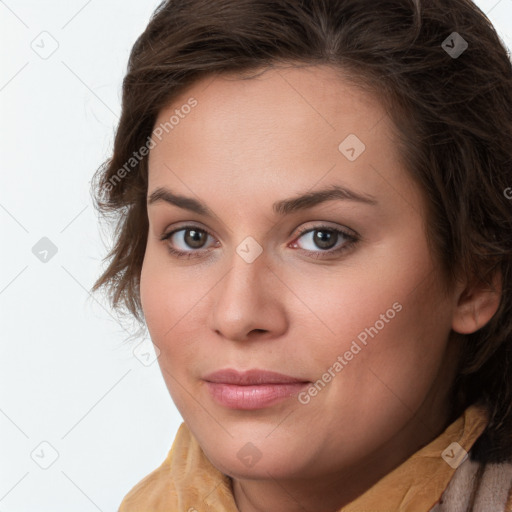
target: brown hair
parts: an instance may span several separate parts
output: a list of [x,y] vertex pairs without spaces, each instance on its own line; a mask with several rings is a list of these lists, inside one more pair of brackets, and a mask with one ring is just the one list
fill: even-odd
[[[358,84],[379,97],[396,127],[395,138],[408,169],[429,200],[427,236],[432,251],[437,257],[449,288],[459,276],[475,276],[490,286],[493,273],[502,272],[502,296],[497,314],[482,328],[466,337],[463,351],[453,389],[453,419],[476,400],[484,403],[490,412],[490,424],[471,450],[472,459],[494,463],[512,459],[512,199],[512,133],[512,68],[510,56],[487,17],[469,0],[381,0],[377,2],[354,0],[171,0],[160,3],[144,32],[134,44],[123,83],[122,112],[114,142],[113,155],[96,172],[92,185],[96,207],[102,216],[115,220],[115,242],[107,257],[109,265],[93,287],[93,291],[106,286],[112,307],[132,314],[140,324],[144,323],[138,287],[148,231],[147,206],[147,158],[139,155],[151,135],[159,112],[198,78],[219,73],[256,71],[281,64],[328,64],[346,73]],[[454,52],[463,40],[469,45],[460,56]]]

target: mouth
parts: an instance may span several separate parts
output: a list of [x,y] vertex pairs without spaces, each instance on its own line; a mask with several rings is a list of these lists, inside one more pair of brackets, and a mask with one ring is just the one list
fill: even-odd
[[250,410],[265,408],[293,397],[312,382],[303,379],[266,370],[254,369],[243,372],[232,369],[225,369],[210,374],[203,378],[211,397],[219,404],[225,407],[233,409]]

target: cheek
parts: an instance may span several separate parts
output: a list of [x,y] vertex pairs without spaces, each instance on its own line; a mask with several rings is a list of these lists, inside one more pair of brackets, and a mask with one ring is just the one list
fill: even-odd
[[196,274],[184,270],[170,264],[164,251],[159,251],[148,247],[141,272],[140,287],[141,302],[147,327],[153,341],[158,347],[161,353],[159,358],[160,366],[170,371],[175,366],[180,373],[184,367],[181,363],[187,362],[187,366],[190,370],[190,362],[197,358],[198,352],[197,340],[199,340],[198,332],[204,333],[204,309],[207,302],[205,295],[214,285],[215,280],[208,281],[208,276],[203,276],[199,270]]
[[140,280],[140,297],[146,323],[151,334],[157,327],[158,321],[162,319],[162,314],[161,309],[167,305],[167,297],[162,294],[166,287],[166,276],[163,265],[159,264],[148,245],[145,255],[141,271]]
[[[165,383],[172,400],[183,415],[188,416],[187,412],[190,406],[188,394],[183,392],[183,388],[189,389],[189,384],[186,380],[185,372],[193,372],[195,359],[197,359],[197,347],[194,341],[197,337],[194,333],[194,322],[190,320],[195,311],[194,306],[201,296],[196,287],[192,286],[190,280],[181,283],[179,275],[174,275],[172,268],[158,257],[148,251],[141,271],[140,290],[141,302],[147,327],[152,341],[159,349],[158,363]],[[195,293],[190,292],[195,289]]]
[[140,294],[143,311],[149,331],[154,334],[156,339],[161,339],[165,336],[170,336],[175,330],[180,328],[179,319],[185,317],[191,307],[190,303],[197,294],[197,281],[183,278],[183,272],[170,265],[166,253],[153,246],[152,244],[148,244],[141,272],[140,285]]
[[[409,243],[405,248],[383,246],[381,253],[372,258],[373,264],[364,267],[364,271],[356,269],[343,269],[344,276],[326,275],[316,279],[314,288],[310,280],[302,282],[302,289],[294,287],[296,292],[307,298],[309,309],[301,320],[302,329],[310,334],[301,346],[301,352],[310,354],[316,378],[331,382],[320,393],[325,397],[317,401],[318,405],[324,400],[336,408],[342,402],[346,407],[345,412],[356,420],[370,411],[393,403],[403,411],[416,410],[436,378],[443,359],[451,323],[451,312],[442,294],[435,270],[426,247],[420,238],[417,244]],[[314,350],[307,346],[314,337]]]

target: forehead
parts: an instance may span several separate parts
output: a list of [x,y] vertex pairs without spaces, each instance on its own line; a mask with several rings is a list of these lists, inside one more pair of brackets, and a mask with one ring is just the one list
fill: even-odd
[[[398,183],[407,189],[402,192],[415,194],[400,162],[400,156],[391,136],[391,120],[377,98],[346,80],[340,71],[327,66],[310,66],[297,68],[271,69],[253,78],[243,79],[235,74],[202,77],[159,113],[154,129],[167,126],[150,152],[149,163],[149,188],[170,184],[184,191],[183,184],[202,197],[207,197],[210,186],[224,183],[241,197],[249,196],[260,190],[263,197],[274,196],[279,189],[289,192],[311,189],[317,184],[324,185],[335,183],[352,187],[373,195],[393,194],[393,187],[383,190],[383,181]],[[168,121],[174,116],[172,127]],[[194,104],[193,109],[184,106]]]
[[188,121],[172,128],[173,139],[180,142],[193,131],[204,130],[203,148],[211,140],[216,147],[220,137],[224,145],[241,143],[239,138],[251,131],[254,137],[279,137],[280,142],[295,140],[297,146],[302,147],[298,140],[304,136],[329,139],[334,131],[338,137],[349,130],[362,136],[382,120],[386,123],[386,112],[376,97],[350,83],[339,69],[323,65],[269,69],[253,78],[242,79],[238,74],[229,73],[201,78],[160,112],[155,125],[163,125],[178,111],[185,107],[190,97],[194,97],[198,102],[188,117]]

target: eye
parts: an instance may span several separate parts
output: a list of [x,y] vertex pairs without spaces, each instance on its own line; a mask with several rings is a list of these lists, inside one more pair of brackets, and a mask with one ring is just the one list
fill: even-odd
[[[208,237],[213,238],[211,234],[205,230],[194,226],[185,226],[163,235],[161,238],[162,241],[167,241],[167,247],[169,252],[173,255],[179,258],[189,258],[202,256],[202,253],[206,251],[206,249],[202,250]],[[178,249],[173,248],[178,244]],[[191,249],[193,250],[187,250],[187,248]]]
[[[328,256],[346,251],[356,244],[359,240],[358,236],[354,233],[349,233],[341,229],[335,228],[331,226],[325,226],[321,225],[308,228],[304,228],[299,231],[299,237],[295,239],[291,246],[295,247],[298,246],[308,254],[316,258],[322,258],[324,254]],[[296,241],[300,239],[304,239],[309,248],[302,248]]]

